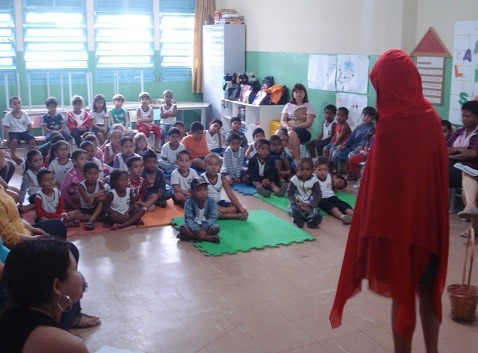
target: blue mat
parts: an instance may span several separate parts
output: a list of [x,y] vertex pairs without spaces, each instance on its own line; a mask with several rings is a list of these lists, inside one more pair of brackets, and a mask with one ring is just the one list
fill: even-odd
[[248,185],[245,183],[238,183],[232,185],[232,189],[244,195],[252,195],[257,193],[256,188],[253,186]]

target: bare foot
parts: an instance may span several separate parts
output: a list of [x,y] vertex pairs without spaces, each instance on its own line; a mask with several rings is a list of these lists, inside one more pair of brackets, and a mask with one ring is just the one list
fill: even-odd
[[80,313],[76,318],[71,328],[74,329],[78,329],[89,328],[97,326],[101,324],[101,321],[99,317],[89,315],[84,313]]

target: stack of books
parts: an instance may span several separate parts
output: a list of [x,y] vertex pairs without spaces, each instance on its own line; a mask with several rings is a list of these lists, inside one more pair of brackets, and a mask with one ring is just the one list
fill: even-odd
[[230,9],[219,9],[221,10],[216,10],[214,14],[214,23],[217,24],[244,24],[244,16],[238,14],[236,10]]

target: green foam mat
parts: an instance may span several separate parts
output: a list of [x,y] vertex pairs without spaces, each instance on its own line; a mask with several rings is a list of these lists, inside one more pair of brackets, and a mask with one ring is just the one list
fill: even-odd
[[[290,202],[287,197],[283,196],[284,197],[278,197],[272,194],[270,198],[266,198],[258,194],[254,194],[253,196],[258,198],[267,203],[287,213]],[[347,202],[353,208],[355,207],[356,195],[351,193],[343,192],[336,192],[336,196],[343,201]]]
[[[207,256],[220,256],[224,254],[234,254],[240,251],[247,252],[253,249],[262,249],[268,247],[276,247],[293,243],[301,243],[305,241],[313,241],[315,238],[303,230],[265,210],[251,210],[247,221],[229,220],[220,220],[217,222],[221,228],[219,236],[221,240],[219,244],[197,241],[193,242],[194,246]],[[172,224],[177,230],[184,221],[183,217],[172,218]]]

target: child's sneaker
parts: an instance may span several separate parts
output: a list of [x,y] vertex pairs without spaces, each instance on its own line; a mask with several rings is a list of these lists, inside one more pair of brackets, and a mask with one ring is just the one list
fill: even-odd
[[298,228],[303,228],[304,226],[304,221],[302,218],[302,216],[300,210],[296,209],[292,210],[289,210],[289,213],[292,218],[294,223],[296,224]]
[[271,196],[271,191],[266,189],[262,186],[258,186],[260,187],[257,187],[257,192],[262,196],[268,198]]
[[287,183],[283,183],[278,192],[276,195],[276,196],[280,197],[284,196],[287,191],[288,187],[289,184]]
[[352,221],[352,216],[351,216],[347,214],[343,215],[342,214],[341,218],[340,218],[344,225],[347,225],[351,223]]
[[313,229],[313,228],[317,228],[320,223],[321,223],[322,219],[323,218],[321,214],[315,214],[312,218],[307,221],[307,227]]

